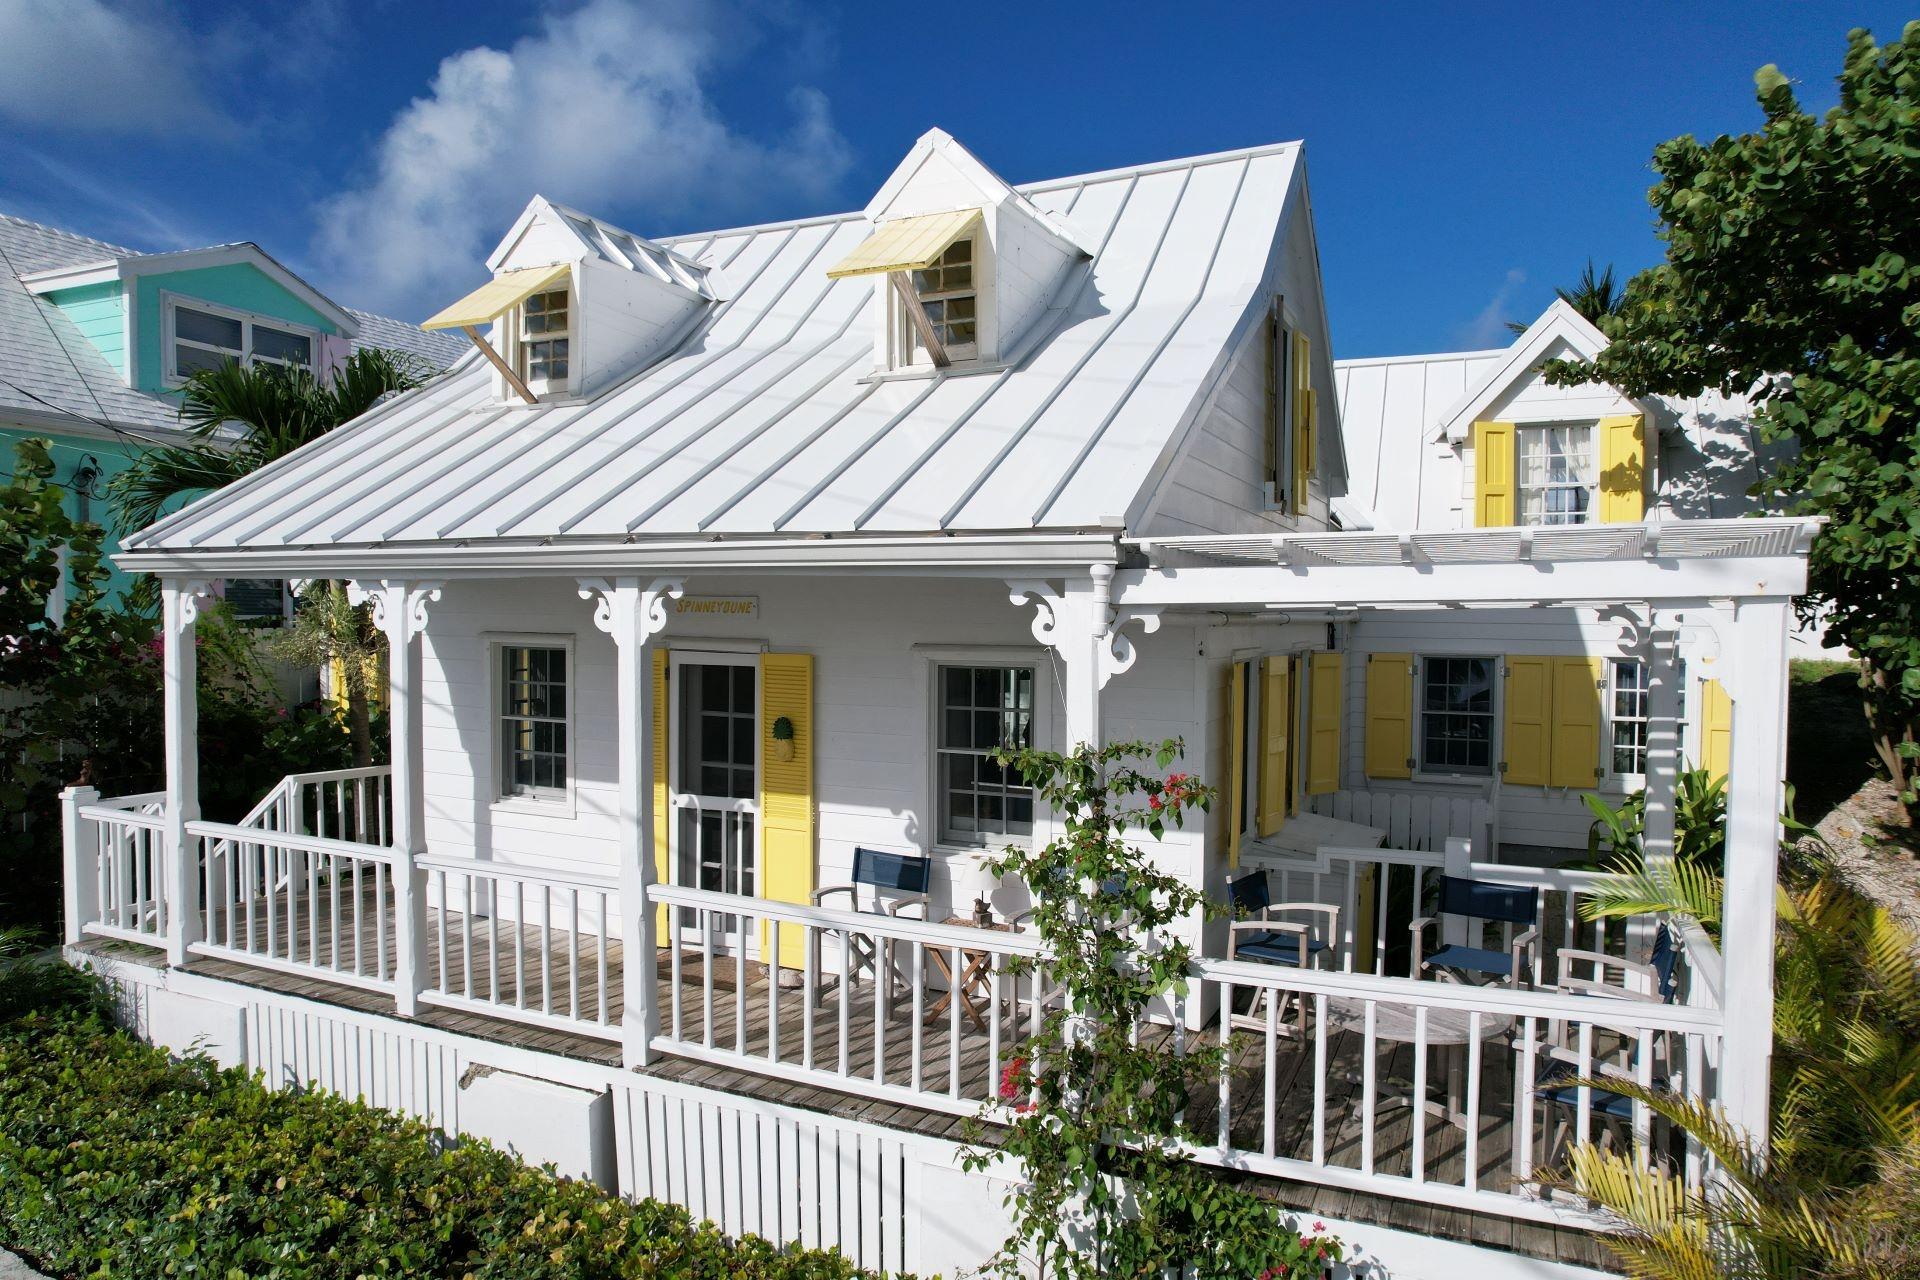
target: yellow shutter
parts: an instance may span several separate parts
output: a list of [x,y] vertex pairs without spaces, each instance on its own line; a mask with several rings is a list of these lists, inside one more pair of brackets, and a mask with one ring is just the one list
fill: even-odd
[[1594,788],[1598,774],[1602,709],[1600,682],[1602,671],[1600,658],[1562,657],[1553,660],[1551,786],[1585,789]]
[[1297,331],[1294,336],[1294,348],[1292,366],[1294,372],[1293,511],[1304,514],[1308,507],[1308,488],[1314,460],[1315,410],[1310,343],[1306,334]]
[[1376,653],[1368,656],[1366,672],[1365,771],[1369,778],[1407,778],[1411,776],[1412,752],[1413,669],[1411,655],[1400,653]]
[[1340,775],[1339,757],[1343,706],[1343,657],[1338,652],[1314,652],[1309,659],[1309,699],[1308,750],[1306,790],[1309,795],[1327,794],[1338,790]]
[[1505,721],[1502,756],[1504,780],[1511,785],[1548,786],[1550,774],[1551,737],[1552,659],[1544,657],[1510,656],[1505,658]]
[[1258,831],[1261,836],[1271,835],[1282,826],[1287,815],[1287,778],[1290,764],[1289,741],[1289,658],[1270,656],[1263,660],[1261,715]]
[[[668,650],[657,646],[652,652],[652,715],[651,738],[653,781],[651,802],[653,819],[656,881],[660,883],[671,883],[670,873],[668,739],[669,709],[668,700]],[[655,924],[657,938],[664,943],[669,939],[666,909],[662,908],[657,914]]]
[[[767,899],[804,905],[810,902],[815,883],[813,744],[814,740],[813,661],[811,654],[765,653],[761,657],[761,764],[760,796],[762,839],[759,862],[761,896]],[[785,925],[780,933],[780,961],[782,968],[802,969],[804,960],[804,932],[798,925]],[[775,727],[783,719],[791,725],[792,739],[775,738]],[[763,957],[771,957],[771,942],[763,922],[761,946]]]
[[1515,524],[1515,429],[1511,422],[1475,422],[1473,434],[1475,461],[1475,525],[1479,527],[1505,526]]
[[1245,766],[1244,750],[1245,738],[1245,688],[1243,663],[1236,661],[1231,664],[1228,686],[1229,711],[1228,716],[1228,775],[1227,842],[1229,868],[1237,869],[1239,862],[1242,824],[1240,818],[1243,801]]
[[1715,779],[1726,779],[1730,768],[1733,707],[1723,685],[1717,680],[1708,679],[1701,682],[1701,698],[1700,765]]
[[1599,521],[1603,523],[1629,523],[1643,520],[1646,479],[1644,418],[1637,414],[1600,419],[1597,428],[1599,439]]

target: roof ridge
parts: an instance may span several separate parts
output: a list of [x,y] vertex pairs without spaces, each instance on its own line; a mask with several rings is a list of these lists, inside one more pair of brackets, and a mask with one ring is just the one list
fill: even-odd
[[[1134,177],[1181,168],[1226,163],[1294,150],[1304,146],[1303,138],[1185,157],[1174,157],[1131,166],[1123,166],[1060,177],[1008,184],[1015,192],[1025,195],[1072,185]],[[716,239],[863,219],[866,215],[860,210],[849,211],[706,230],[699,230],[652,238],[655,244],[674,245],[700,239]]]

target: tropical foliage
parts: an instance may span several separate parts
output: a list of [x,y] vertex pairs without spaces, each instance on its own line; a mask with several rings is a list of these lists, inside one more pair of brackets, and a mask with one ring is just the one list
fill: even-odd
[[1917,940],[1883,908],[1824,878],[1786,896],[1776,954],[1772,1128],[1764,1150],[1700,1103],[1613,1080],[1606,1088],[1638,1098],[1698,1139],[1726,1171],[1726,1186],[1704,1195],[1659,1170],[1644,1169],[1625,1154],[1592,1146],[1574,1150],[1568,1172],[1570,1185],[1614,1216],[1626,1232],[1607,1241],[1634,1275],[1692,1280],[1720,1277],[1784,1280],[1801,1277],[1856,1277],[1875,1280],[1920,1276],[1920,1224],[1912,1210],[1920,1187],[1920,973],[1914,962]]
[[1863,29],[1851,32],[1839,79],[1839,104],[1821,118],[1802,109],[1784,72],[1770,64],[1755,75],[1762,124],[1757,131],[1703,142],[1683,136],[1656,147],[1651,201],[1667,248],[1665,262],[1630,279],[1618,309],[1598,322],[1611,344],[1594,362],[1553,362],[1546,376],[1563,384],[1607,381],[1631,395],[1719,393],[1752,396],[1762,432],[1797,448],[1760,470],[1757,495],[1782,510],[1826,517],[1810,559],[1811,606],[1824,606],[1827,637],[1862,656],[1864,697],[1879,755],[1911,813],[1920,803],[1911,775],[1920,711],[1920,468],[1920,223],[1912,211],[1920,180],[1920,23],[1884,47]]
[[58,1275],[336,1278],[422,1276],[502,1280],[685,1280],[720,1276],[756,1280],[847,1280],[864,1274],[839,1254],[727,1237],[674,1205],[624,1201],[588,1183],[557,1179],[481,1142],[452,1142],[420,1123],[321,1093],[265,1089],[258,1078],[193,1057],[179,1062],[111,1027],[98,992],[65,966],[20,965],[0,972],[0,1241]]
[[[355,352],[325,381],[306,368],[228,363],[193,374],[182,389],[181,416],[190,438],[186,442],[145,452],[112,482],[109,493],[127,527],[140,528],[154,522],[176,500],[215,490],[281,458],[363,414],[387,396],[419,386],[431,372],[426,363],[409,353],[368,347]],[[375,639],[366,610],[349,604],[343,583],[323,582],[309,588],[303,600],[306,611],[278,641],[282,656],[294,664],[332,668],[346,679],[346,716],[356,765],[373,763],[374,750],[368,689]]]
[[[1611,263],[1596,274],[1595,265],[1590,257],[1580,278],[1572,288],[1557,287],[1555,292],[1558,299],[1567,303],[1588,321],[1598,324],[1603,317],[1613,314],[1620,306],[1621,294],[1616,284],[1614,269]],[[1531,326],[1527,323],[1510,321],[1507,328],[1514,333],[1523,333]]]
[[1181,749],[1177,740],[1154,744],[1130,742],[1062,754],[1029,750],[997,752],[1064,820],[1062,835],[1040,850],[1010,848],[988,863],[989,872],[1039,886],[1032,921],[1046,949],[1045,978],[1063,993],[1021,1058],[1007,1068],[993,1117],[1010,1123],[995,1145],[979,1142],[964,1156],[967,1168],[984,1171],[1011,1157],[1020,1170],[1007,1199],[1015,1227],[989,1269],[1009,1279],[1034,1275],[1050,1280],[1185,1275],[1283,1280],[1324,1275],[1343,1256],[1339,1242],[1317,1230],[1303,1236],[1278,1208],[1191,1162],[1179,1141],[1203,1139],[1182,1121],[1199,1081],[1218,1078],[1219,1050],[1194,1047],[1184,1058],[1149,1046],[1159,1037],[1139,1035],[1183,991],[1192,951],[1173,928],[1212,909],[1206,898],[1126,841],[1129,830],[1160,835],[1212,801],[1212,791],[1185,774],[1160,775]]

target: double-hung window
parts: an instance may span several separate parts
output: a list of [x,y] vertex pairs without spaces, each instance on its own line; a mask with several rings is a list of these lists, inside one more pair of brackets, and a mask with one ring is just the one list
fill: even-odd
[[1423,772],[1485,774],[1491,772],[1495,721],[1494,678],[1498,663],[1494,657],[1442,656],[1421,659],[1420,766]]
[[[1610,771],[1616,776],[1645,777],[1647,767],[1650,713],[1650,692],[1646,665],[1637,659],[1613,659],[1610,664],[1611,686],[1608,709],[1610,728]],[[1685,699],[1686,677],[1684,664],[1676,664],[1675,675],[1679,691],[1679,726],[1684,726],[1686,718]]]
[[556,800],[566,796],[569,784],[569,655],[566,647],[506,642],[498,648],[501,767],[500,795]]
[[557,388],[567,383],[570,369],[571,312],[569,292],[565,288],[534,294],[521,304],[516,366],[520,377],[536,390]]
[[1035,670],[1031,667],[952,665],[937,669],[936,784],[941,841],[977,845],[1033,833],[1034,795],[1015,770],[990,758],[998,748],[1020,749],[1033,746],[1035,703]]
[[1557,423],[1518,426],[1516,443],[1519,523],[1526,525],[1566,525],[1587,523],[1592,517],[1598,480],[1593,425],[1589,423]]
[[171,336],[166,374],[169,381],[180,382],[197,372],[217,369],[230,362],[246,366],[261,364],[312,367],[315,336],[309,332],[213,307],[176,302],[169,304]]
[[[934,334],[950,361],[974,358],[978,353],[977,314],[978,302],[974,237],[968,236],[949,245],[935,264],[912,273],[911,283]],[[910,354],[906,363],[922,363],[931,359],[909,317],[902,316],[902,348]]]

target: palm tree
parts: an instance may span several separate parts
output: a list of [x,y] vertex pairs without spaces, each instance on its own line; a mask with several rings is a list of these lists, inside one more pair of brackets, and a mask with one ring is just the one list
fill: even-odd
[[262,364],[244,366],[232,361],[192,374],[183,388],[180,414],[190,438],[185,442],[147,451],[110,483],[109,494],[126,528],[137,529],[154,523],[173,500],[215,490],[289,453],[366,412],[387,395],[419,386],[431,372],[420,358],[404,352],[371,348],[355,351],[329,381],[322,382],[309,369]]
[[[1593,261],[1590,257],[1580,279],[1573,288],[1558,287],[1555,292],[1558,298],[1572,306],[1584,318],[1597,325],[1602,318],[1617,311],[1623,301],[1623,291],[1617,288],[1613,265],[1609,265],[1597,274]],[[1515,333],[1524,333],[1530,325],[1520,322],[1508,322],[1508,328]]]
[[[290,453],[363,414],[388,395],[418,387],[432,372],[423,360],[406,352],[368,347],[353,353],[331,379],[323,381],[306,368],[232,362],[192,374],[183,388],[180,413],[190,439],[144,453],[110,483],[109,494],[125,527],[136,529],[154,523],[174,500],[214,491]],[[280,648],[287,660],[320,665],[338,658],[347,676],[347,714],[357,762],[371,764],[372,746],[365,674],[367,654],[375,651],[368,611],[347,605],[344,584],[328,583],[323,591],[308,592],[315,605],[310,623],[290,629]]]

